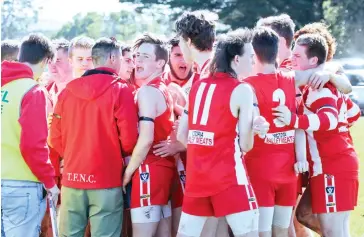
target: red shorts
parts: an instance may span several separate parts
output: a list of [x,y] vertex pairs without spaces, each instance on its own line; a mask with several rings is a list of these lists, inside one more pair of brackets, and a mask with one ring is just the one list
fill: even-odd
[[167,205],[171,194],[174,172],[175,169],[170,167],[154,165],[152,164],[142,164],[135,172],[132,178],[131,203],[131,208],[136,208],[145,206],[156,205]]
[[340,177],[336,177],[332,175],[322,174],[310,179],[311,194],[312,206],[312,210],[314,214],[330,213],[334,212],[347,211],[353,210],[357,203],[358,196],[359,182],[357,179],[349,179]]
[[172,209],[182,207],[186,180],[186,174],[185,167],[181,159],[178,159],[177,162],[177,168],[175,172],[174,179],[174,187],[172,193],[171,201],[171,205]]
[[297,199],[297,180],[292,181],[288,183],[281,183],[273,182],[268,180],[256,179],[251,178],[250,180],[257,198],[260,207],[272,207],[276,205],[283,206],[295,206]]
[[237,185],[229,188],[215,195],[207,197],[190,197],[184,196],[182,211],[188,214],[198,216],[210,216],[221,217],[245,211],[253,210],[258,208],[258,206],[253,189],[251,185]]

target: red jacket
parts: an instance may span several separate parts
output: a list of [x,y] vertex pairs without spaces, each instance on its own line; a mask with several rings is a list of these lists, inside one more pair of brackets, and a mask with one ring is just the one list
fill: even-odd
[[[20,142],[19,144],[21,153],[25,161],[34,175],[36,176],[38,180],[44,184],[46,188],[52,188],[55,184],[55,172],[53,167],[49,161],[49,152],[47,142],[48,131],[47,124],[47,112],[45,108],[47,107],[45,91],[43,91],[39,85],[35,86],[25,94],[22,100],[20,114],[18,122],[19,122],[21,129]],[[33,73],[30,67],[22,63],[4,61],[1,65],[1,85],[3,86],[12,81],[25,78],[33,78]]]
[[72,188],[87,189],[101,189],[118,187],[122,186],[123,154],[128,155],[132,154],[133,149],[136,144],[138,135],[137,126],[138,121],[137,112],[132,93],[128,87],[117,75],[111,68],[97,68],[86,72],[81,78],[76,79],[69,83],[59,96],[55,109],[53,121],[51,127],[51,144],[55,149],[64,159],[64,167],[62,185]]

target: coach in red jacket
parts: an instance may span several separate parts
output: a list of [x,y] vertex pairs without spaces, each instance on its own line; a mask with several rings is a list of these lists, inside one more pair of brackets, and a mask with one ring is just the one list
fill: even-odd
[[64,159],[64,170],[62,184],[62,198],[60,228],[60,236],[83,236],[89,218],[92,236],[120,236],[123,206],[122,191],[123,155],[130,155],[137,141],[137,113],[132,94],[129,88],[117,75],[120,69],[121,59],[120,45],[111,39],[100,38],[92,48],[92,59],[96,68],[88,71],[81,77],[70,82],[60,94],[54,112],[50,138],[51,144]]

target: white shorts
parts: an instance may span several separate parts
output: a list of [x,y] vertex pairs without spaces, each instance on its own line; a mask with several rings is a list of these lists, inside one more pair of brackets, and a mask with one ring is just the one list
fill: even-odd
[[[243,235],[258,230],[259,216],[259,212],[256,208],[255,210],[251,210],[233,214],[229,215],[225,217],[228,224],[232,230],[235,236],[238,235]],[[178,233],[188,236],[193,237],[198,237],[200,236],[205,223],[208,217],[206,216],[198,216],[190,215],[186,213],[182,212],[179,226]]]
[[168,205],[160,206],[147,206],[136,208],[132,208],[131,211],[131,219],[132,223],[137,223],[141,224],[146,223],[153,223],[158,222],[162,219],[170,217],[172,216],[171,205],[169,201]]

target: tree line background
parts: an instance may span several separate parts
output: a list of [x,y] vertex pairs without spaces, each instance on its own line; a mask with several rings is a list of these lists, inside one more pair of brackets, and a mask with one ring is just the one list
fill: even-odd
[[[128,2],[134,3],[136,7],[134,11],[128,11],[124,10],[107,14],[102,14],[95,12],[90,12],[85,15],[77,14],[72,21],[65,24],[57,31],[50,31],[42,32],[52,38],[57,38],[61,37],[69,39],[79,35],[87,35],[94,38],[105,36],[113,36],[124,42],[130,42],[139,34],[147,31],[172,37],[174,28],[173,22],[184,10],[207,10],[218,19],[217,32],[221,33],[241,27],[253,27],[259,18],[284,13],[289,14],[296,23],[296,30],[308,23],[322,21],[328,24],[338,43],[337,57],[354,56],[364,56],[364,48],[361,43],[364,38],[363,24],[364,14],[364,0],[256,0],[252,1],[248,0],[142,0],[127,1],[118,0],[122,3]],[[1,39],[11,39],[20,38],[29,33],[29,25],[38,23],[38,11],[32,0],[3,0],[2,8]]]

